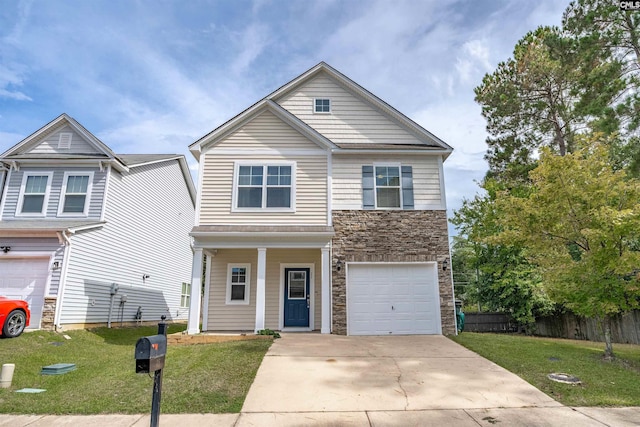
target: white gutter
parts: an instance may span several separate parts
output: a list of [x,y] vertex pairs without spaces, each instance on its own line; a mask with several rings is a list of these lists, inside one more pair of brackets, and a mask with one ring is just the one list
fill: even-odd
[[71,242],[65,231],[57,232],[59,239],[63,242],[65,247],[58,288],[58,293],[54,321],[54,326],[57,331],[62,329],[60,322],[63,300],[67,276],[68,267],[68,263],[71,253]]

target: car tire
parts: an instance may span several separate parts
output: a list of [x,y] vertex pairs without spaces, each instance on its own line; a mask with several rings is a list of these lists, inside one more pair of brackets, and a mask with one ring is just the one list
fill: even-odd
[[20,310],[13,310],[7,317],[3,326],[3,336],[9,338],[13,338],[17,337],[22,334],[26,326],[26,316],[24,312]]

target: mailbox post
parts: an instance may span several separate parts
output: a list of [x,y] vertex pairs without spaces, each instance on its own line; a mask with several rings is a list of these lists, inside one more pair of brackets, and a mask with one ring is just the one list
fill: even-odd
[[162,315],[161,321],[158,325],[158,334],[141,338],[137,341],[135,350],[136,366],[136,373],[147,373],[154,372],[154,384],[152,397],[151,420],[150,427],[158,427],[159,423],[160,406],[162,387],[162,371],[164,366],[167,344],[167,325],[165,322],[166,316]]

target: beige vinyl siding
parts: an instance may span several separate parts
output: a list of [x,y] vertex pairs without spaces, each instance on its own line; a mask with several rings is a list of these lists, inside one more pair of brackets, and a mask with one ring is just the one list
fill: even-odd
[[[218,250],[216,256],[212,259],[210,277],[210,287],[207,326],[208,331],[251,331],[255,329],[257,262],[257,249],[225,249]],[[314,286],[314,305],[315,329],[321,329],[321,281],[320,273],[321,251],[317,249],[267,249],[266,257],[265,296],[265,327],[271,329],[279,329],[281,288],[281,265],[300,264],[313,264],[312,275]],[[235,304],[231,305],[226,305],[227,279],[228,264],[247,264],[251,264],[250,299],[248,305]]]
[[[289,224],[304,225],[321,225],[327,223],[327,158],[320,147],[297,132],[269,112],[265,112],[208,150],[202,157],[201,163],[203,168],[200,215],[200,225],[215,224],[232,224],[239,225],[260,223],[267,225]],[[232,212],[232,203],[234,167],[236,161],[255,161],[256,166],[273,161],[291,161],[296,162],[295,212]]]
[[[29,151],[29,153],[44,154],[67,154],[71,153],[76,154],[80,153],[85,154],[91,153],[94,154],[104,154],[93,146],[85,141],[81,136],[72,130],[71,126],[65,125],[49,135],[41,142],[39,144]],[[59,149],[58,144],[61,133],[72,133],[71,144],[69,149]]]
[[[255,327],[255,311],[257,268],[257,249],[241,249],[237,250],[218,250],[211,263],[209,300],[207,326],[207,330],[211,331],[222,330],[240,330],[253,331]],[[251,264],[249,289],[249,305],[233,304],[226,305],[227,277],[227,271],[229,263],[236,264]]]
[[215,145],[215,149],[267,149],[271,150],[310,149],[322,149],[318,145],[303,136],[288,125],[284,123],[272,113],[268,111],[264,111],[241,128]]
[[335,155],[332,162],[332,206],[334,210],[362,210],[362,166],[377,163],[398,163],[405,165],[412,166],[413,172],[414,200],[415,209],[445,209],[441,202],[441,192],[438,156],[378,155],[364,155],[360,156],[348,155]]
[[[384,143],[416,143],[418,139],[367,103],[350,93],[325,74],[321,73],[297,89],[276,100],[280,105],[325,136],[336,143],[365,143],[369,142]],[[331,102],[331,113],[313,113],[314,98],[329,98]]]

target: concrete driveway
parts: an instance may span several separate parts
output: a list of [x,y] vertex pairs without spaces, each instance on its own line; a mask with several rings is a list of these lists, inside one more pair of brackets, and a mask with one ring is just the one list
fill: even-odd
[[353,337],[313,334],[284,334],[282,338],[275,341],[262,363],[242,409],[242,413],[374,411],[408,411],[442,409],[465,409],[563,407],[561,405],[517,376],[442,336],[409,336]]

